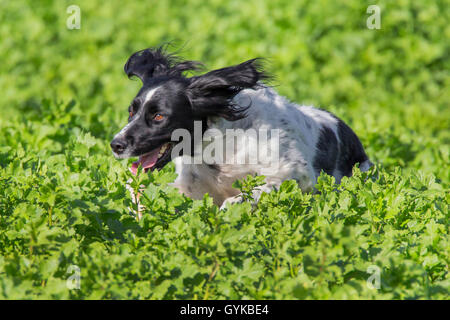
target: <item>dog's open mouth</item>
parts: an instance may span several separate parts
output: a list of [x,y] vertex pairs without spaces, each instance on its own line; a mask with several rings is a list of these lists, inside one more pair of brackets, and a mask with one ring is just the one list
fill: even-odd
[[130,170],[135,176],[139,166],[139,164],[146,173],[149,170],[153,170],[156,168],[160,168],[164,166],[170,159],[170,152],[172,148],[172,144],[170,142],[165,144],[151,151],[140,156],[139,157],[138,161],[134,162],[130,168]]

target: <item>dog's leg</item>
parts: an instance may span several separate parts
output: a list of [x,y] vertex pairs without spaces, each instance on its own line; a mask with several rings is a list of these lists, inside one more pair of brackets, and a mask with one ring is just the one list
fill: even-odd
[[238,194],[238,195],[231,197],[225,199],[220,208],[220,210],[223,210],[228,206],[232,204],[238,203],[242,203],[243,202],[243,198],[242,194]]
[[359,165],[360,170],[363,172],[368,171],[373,165],[373,163],[369,160],[367,160],[365,161]]
[[[268,193],[272,191],[276,185],[271,185],[265,184],[267,185],[260,186],[255,188],[252,192],[252,196],[253,200],[252,205],[254,206],[258,203],[261,196],[263,192]],[[220,208],[220,210],[221,210],[225,209],[228,205],[238,203],[242,203],[244,200],[242,193],[238,194],[238,195],[231,197],[225,199]]]

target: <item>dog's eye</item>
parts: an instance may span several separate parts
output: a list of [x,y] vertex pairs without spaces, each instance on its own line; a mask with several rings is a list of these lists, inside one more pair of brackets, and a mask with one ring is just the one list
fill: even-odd
[[164,116],[160,114],[156,114],[153,118],[154,120],[159,121],[163,120],[164,118]]

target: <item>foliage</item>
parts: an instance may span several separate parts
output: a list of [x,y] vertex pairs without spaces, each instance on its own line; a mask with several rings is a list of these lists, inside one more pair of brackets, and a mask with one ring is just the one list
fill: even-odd
[[[0,1],[0,93],[0,261],[0,298],[120,299],[449,299],[449,273],[449,98],[449,13],[447,1],[377,1],[381,8],[381,30],[366,29],[367,6],[373,3],[361,1],[170,1],[102,2],[96,1],[19,1]],[[146,185],[142,200],[148,211],[139,222],[130,212],[133,205],[124,183],[132,176],[127,168],[132,160],[115,161],[109,149],[109,141],[127,120],[127,106],[140,86],[139,81],[128,81],[121,67],[132,52],[173,39],[187,42],[180,52],[185,58],[203,61],[210,68],[218,68],[258,56],[269,57],[268,69],[276,76],[277,91],[298,103],[313,104],[334,112],[356,131],[376,167],[363,174],[356,168],[352,177],[335,186],[333,178],[322,174],[314,194],[302,194],[294,181],[285,181],[278,190],[262,196],[257,206],[250,205],[251,189],[260,184],[261,177],[250,177],[234,184],[246,194],[246,201],[221,212],[208,195],[202,200],[190,200],[168,185],[175,177],[173,164],[151,175],[139,174],[131,186]],[[81,30],[66,29],[67,5],[79,4],[82,14]],[[80,290],[69,290],[66,284],[72,264],[81,270]],[[371,289],[366,283],[374,266],[380,268],[380,289]]]

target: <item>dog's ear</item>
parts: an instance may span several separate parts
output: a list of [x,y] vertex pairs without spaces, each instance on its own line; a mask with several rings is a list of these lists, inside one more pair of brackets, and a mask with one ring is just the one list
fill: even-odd
[[174,55],[167,53],[164,46],[156,48],[150,48],[139,51],[130,56],[128,60],[124,66],[124,70],[128,77],[137,76],[144,83],[152,78],[160,76],[182,76],[183,71],[196,70],[201,68],[202,64],[195,61],[180,61],[180,59]]
[[189,79],[190,83],[187,89],[188,96],[191,102],[194,114],[201,117],[215,116],[219,116],[231,121],[234,121],[245,117],[245,112],[250,106],[238,106],[232,103],[234,96],[244,89],[250,88],[256,89],[264,86],[259,81],[265,80],[269,78],[262,70],[261,59],[256,58],[237,65],[215,70],[200,76],[196,76]]

